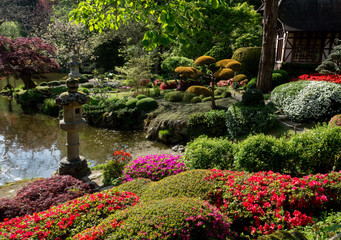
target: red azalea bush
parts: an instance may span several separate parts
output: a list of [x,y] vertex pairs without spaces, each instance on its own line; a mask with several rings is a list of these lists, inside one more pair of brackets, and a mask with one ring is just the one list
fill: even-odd
[[323,81],[332,82],[336,83],[341,84],[341,76],[336,74],[323,75],[318,73],[315,73],[311,74],[306,74],[302,75],[297,78],[291,79],[291,81],[307,80],[308,81]]
[[160,86],[162,82],[163,83],[164,82],[160,79],[156,79],[155,81],[154,79],[154,83],[153,81],[154,86]]
[[54,176],[49,178],[37,180],[20,189],[14,199],[0,199],[0,222],[5,218],[11,218],[28,214],[33,214],[34,212],[38,212],[49,209],[53,205],[57,205],[93,192],[89,184],[83,182],[68,175],[64,175],[62,176]]
[[162,82],[160,85],[160,90],[170,89],[174,89],[177,88],[177,85],[175,81],[169,81],[166,83]]
[[323,211],[332,209],[335,211],[339,210],[341,197],[341,172],[332,172],[328,174],[319,174],[306,176],[302,178],[298,178],[271,172],[261,172],[253,173],[216,170],[212,169],[212,175],[205,179],[211,182],[217,186],[215,191],[210,194],[212,203],[218,207],[228,217],[232,219],[231,229],[237,232],[255,237],[262,234],[269,234],[277,230],[284,229],[291,229],[297,226],[303,226],[313,223],[312,217],[319,216]]
[[49,210],[22,217],[18,217],[0,222],[0,238],[24,240],[27,239],[57,239],[59,240],[74,236],[76,234],[99,223],[117,210],[127,208],[125,207],[134,205],[140,200],[134,193],[124,192],[118,192],[117,190],[109,189],[109,190],[91,195],[87,195],[60,205],[52,207]]

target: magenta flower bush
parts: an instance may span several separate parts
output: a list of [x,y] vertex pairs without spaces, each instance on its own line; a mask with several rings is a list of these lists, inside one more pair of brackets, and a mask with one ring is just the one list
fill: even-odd
[[130,181],[135,178],[145,178],[149,179],[153,181],[157,181],[168,176],[177,174],[183,172],[187,170],[187,168],[184,163],[180,162],[181,155],[173,155],[164,154],[160,155],[151,155],[141,156],[135,159],[125,166],[123,171],[124,181]]

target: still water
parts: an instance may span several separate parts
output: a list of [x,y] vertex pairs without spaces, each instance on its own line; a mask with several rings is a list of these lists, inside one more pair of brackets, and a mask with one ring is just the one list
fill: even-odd
[[[60,130],[58,125],[59,120],[51,117],[39,114],[32,115],[24,114],[18,104],[12,99],[0,96],[0,185],[10,182],[27,178],[40,177],[49,177],[58,167],[60,159],[66,156],[66,132]],[[87,125],[80,133],[80,154],[85,157],[92,166],[102,163],[111,158],[114,151],[123,149],[131,153],[135,157],[150,154],[173,153],[166,145],[146,140],[143,132],[122,132],[111,130],[93,128]]]

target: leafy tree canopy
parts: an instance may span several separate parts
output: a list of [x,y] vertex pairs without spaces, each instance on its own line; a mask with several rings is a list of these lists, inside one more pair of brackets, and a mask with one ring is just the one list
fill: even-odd
[[144,34],[143,45],[150,49],[161,45],[166,46],[174,41],[178,41],[182,43],[186,43],[189,36],[193,35],[195,31],[199,31],[201,27],[200,25],[188,29],[188,24],[194,20],[202,18],[202,12],[197,4],[203,2],[211,5],[215,9],[222,5],[227,5],[226,1],[222,0],[196,0],[192,1],[184,0],[168,0],[164,1],[158,0],[127,0],[123,1],[113,0],[85,0],[79,4],[77,8],[70,13],[70,20],[74,20],[78,25],[79,21],[88,26],[91,31],[96,30],[100,32],[104,29],[108,27],[112,29],[117,29],[123,23],[127,23],[132,20],[141,21],[147,24],[150,22],[150,16],[155,16],[160,27],[157,30],[151,29]]

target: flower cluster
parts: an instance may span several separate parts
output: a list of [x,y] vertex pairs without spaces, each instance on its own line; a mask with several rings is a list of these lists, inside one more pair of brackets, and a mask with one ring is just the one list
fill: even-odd
[[220,87],[226,86],[233,87],[233,81],[231,77],[229,80],[219,80],[221,81],[217,82],[217,86]]
[[341,127],[341,114],[339,114],[334,116],[330,119],[329,124],[329,126],[334,127],[338,126]]
[[175,81],[169,81],[166,83],[162,82],[160,85],[160,90],[170,89],[174,89],[177,88],[177,85]]
[[131,161],[132,159],[132,157],[130,153],[123,151],[125,150],[121,150],[119,151],[115,151],[115,153],[113,155],[113,160],[119,161],[120,162],[127,163]]
[[314,74],[306,74],[302,75],[297,78],[291,79],[291,81],[305,80],[310,81],[325,81],[332,82],[336,83],[341,84],[341,76],[336,74],[333,74],[325,75],[317,73],[312,73]]
[[128,206],[134,205],[140,200],[134,193],[124,192],[118,192],[115,190],[111,189],[106,191],[78,198],[57,206],[51,207],[49,210],[31,215],[27,215],[10,219],[0,222],[0,239],[4,238],[9,239],[18,239],[22,240],[27,239],[66,239],[67,237],[71,237],[87,228],[100,223],[105,218],[117,210],[126,208]]
[[333,206],[339,206],[341,172],[332,172],[328,174],[323,174],[311,175],[300,178],[292,177],[288,175],[283,175],[270,171],[253,173],[215,170],[211,170],[211,175],[205,179],[214,183],[217,187],[215,191],[211,193],[211,201],[216,206],[225,214],[232,219],[233,223],[230,228],[254,236],[265,234],[269,234],[277,230],[284,229],[291,229],[297,226],[303,226],[313,223],[312,217]]
[[141,156],[136,159],[132,161],[124,168],[123,173],[125,181],[130,181],[134,178],[147,178],[153,181],[157,181],[170,175],[174,175],[187,170],[184,163],[179,161],[181,155],[174,156],[174,155],[163,154],[161,155],[153,155]]

